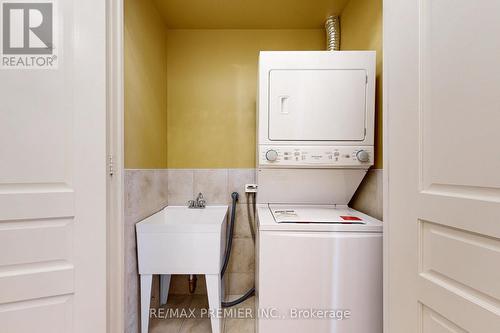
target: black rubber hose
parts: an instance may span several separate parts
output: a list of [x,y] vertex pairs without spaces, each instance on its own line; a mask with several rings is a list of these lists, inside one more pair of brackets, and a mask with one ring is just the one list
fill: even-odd
[[229,231],[228,240],[225,251],[224,258],[224,262],[221,271],[221,279],[225,273],[226,270],[229,263],[230,256],[232,247],[232,243],[234,231],[235,218],[236,212],[236,204],[238,200],[239,195],[236,191],[231,194],[232,199],[231,218],[230,217]]
[[252,287],[251,289],[247,291],[244,295],[237,299],[232,301],[226,302],[222,302],[222,308],[231,307],[241,303],[252,296],[254,296],[253,295],[255,291],[255,287]]
[[[238,200],[238,196],[239,196],[237,192],[234,192],[231,194],[232,200],[231,217],[229,227],[229,231],[228,240],[226,248],[224,258],[224,262],[221,271],[221,278],[223,277],[228,265],[231,253],[234,230],[236,211],[236,204]],[[253,295],[255,291],[255,287],[253,287],[239,298],[235,300],[227,302],[222,302],[222,306],[223,308],[227,307],[231,307],[241,303]]]

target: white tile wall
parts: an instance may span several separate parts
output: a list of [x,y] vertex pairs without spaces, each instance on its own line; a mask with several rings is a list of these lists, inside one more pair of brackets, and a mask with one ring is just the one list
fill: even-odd
[[351,207],[364,213],[380,220],[383,220],[383,169],[370,169],[350,202]]
[[194,187],[194,171],[190,169],[168,169],[168,182],[170,185],[168,188],[168,203],[171,205],[185,205],[187,201],[193,199]]
[[[231,204],[231,193],[235,191],[239,193],[235,231],[231,261],[227,271],[226,288],[226,293],[231,294],[240,293],[243,287],[238,281],[228,281],[235,272],[244,277],[243,285],[253,285],[254,265],[254,251],[253,240],[255,228],[253,224],[253,209],[248,210],[247,201],[247,196],[244,191],[245,184],[255,182],[255,169],[168,169],[168,205],[185,205],[187,201],[195,198],[199,192],[203,193],[208,205],[225,204]],[[179,275],[172,278],[170,293],[175,294],[186,294],[188,291],[187,276]],[[207,292],[202,278],[198,278],[197,294]],[[247,219],[250,212],[251,220]]]
[[199,193],[202,193],[207,201],[207,204],[224,204],[229,202],[228,187],[227,188],[228,180],[228,169],[198,169],[194,171],[194,191],[193,195],[195,196]]
[[124,230],[125,262],[126,266],[125,271],[125,283],[126,289],[125,302],[125,333],[135,333],[139,332],[139,281],[137,267],[137,259],[135,229],[135,224],[144,218],[161,209],[167,205],[168,189],[168,170],[162,169],[127,169],[124,174],[125,192],[125,223]]

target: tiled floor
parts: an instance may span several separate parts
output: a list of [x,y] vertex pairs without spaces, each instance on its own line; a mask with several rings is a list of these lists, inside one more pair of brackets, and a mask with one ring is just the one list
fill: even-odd
[[[207,319],[202,310],[208,308],[207,295],[169,295],[168,304],[164,307],[165,311],[159,318],[151,319],[150,333],[211,333],[210,319]],[[254,312],[255,314],[255,299],[253,297],[240,304],[231,308],[230,316],[223,321],[224,333],[253,333],[255,329]],[[179,315],[184,313],[189,318],[168,318],[168,313],[175,313],[175,309]],[[196,318],[191,318],[191,313],[189,309],[193,309]],[[229,296],[228,299],[234,299],[238,296]]]

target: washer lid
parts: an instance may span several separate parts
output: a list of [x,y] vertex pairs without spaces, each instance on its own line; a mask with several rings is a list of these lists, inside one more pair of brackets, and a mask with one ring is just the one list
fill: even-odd
[[361,217],[353,215],[351,211],[345,208],[330,208],[327,206],[294,206],[270,205],[269,207],[274,218],[277,223],[316,223],[339,224],[358,224],[362,225],[367,223]]
[[367,215],[352,209],[345,205],[301,205],[279,204],[258,204],[257,208],[258,222],[258,228],[262,231],[268,230],[273,231],[299,231],[310,232],[319,231],[342,232],[382,232],[382,222]]

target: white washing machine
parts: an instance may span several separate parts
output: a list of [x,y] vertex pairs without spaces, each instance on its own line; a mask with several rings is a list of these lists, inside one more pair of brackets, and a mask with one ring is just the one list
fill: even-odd
[[349,202],[373,161],[375,53],[370,51],[358,52],[340,52],[318,51],[313,52],[261,52],[259,60],[257,179],[257,218],[258,222],[256,288],[258,313],[257,332],[264,333],[296,332],[335,333],[382,333],[382,222],[348,207]]

